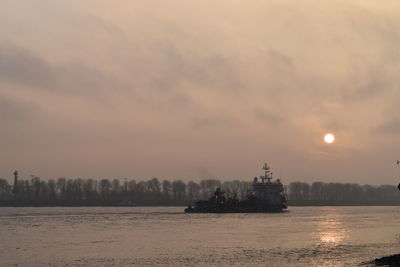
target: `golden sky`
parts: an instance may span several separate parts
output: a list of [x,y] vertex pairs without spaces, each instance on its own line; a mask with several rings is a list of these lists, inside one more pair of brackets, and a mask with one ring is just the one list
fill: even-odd
[[[25,1],[5,0],[0,2],[0,177],[10,178],[13,169],[18,169],[25,178],[32,174],[45,178],[69,177],[94,178],[147,178],[198,180],[202,178],[245,179],[260,175],[263,162],[270,163],[277,176],[281,175],[285,181],[330,181],[381,184],[396,184],[400,178],[394,162],[400,157],[400,1],[359,1],[281,0],[277,1],[245,0],[210,0],[82,1],[60,0]],[[327,131],[336,135],[336,143],[328,145],[323,142],[323,136]]]

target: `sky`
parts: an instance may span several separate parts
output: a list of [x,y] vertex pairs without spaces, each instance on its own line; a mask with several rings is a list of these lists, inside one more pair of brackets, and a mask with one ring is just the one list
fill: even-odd
[[[249,180],[262,173],[262,164],[268,161],[275,175],[287,183],[295,181],[352,182],[364,184],[397,184],[400,179],[400,169],[394,162],[400,158],[400,1],[348,0],[325,1],[317,0],[167,0],[104,1],[100,0],[1,0],[0,7],[0,176],[11,181],[14,169],[18,169],[23,179],[35,175],[45,179],[62,177],[80,178],[179,179],[186,181],[214,178],[224,180]],[[332,132],[337,137],[334,144],[323,143],[323,134]]]

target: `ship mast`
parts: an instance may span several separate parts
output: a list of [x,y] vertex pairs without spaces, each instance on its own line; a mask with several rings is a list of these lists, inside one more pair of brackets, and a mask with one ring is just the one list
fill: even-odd
[[265,170],[265,174],[264,178],[268,180],[266,181],[269,183],[271,183],[272,176],[271,178],[270,175],[270,168],[266,162],[263,167],[264,172]]

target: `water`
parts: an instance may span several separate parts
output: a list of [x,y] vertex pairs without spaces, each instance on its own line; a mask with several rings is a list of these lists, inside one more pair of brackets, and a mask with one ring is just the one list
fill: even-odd
[[79,208],[0,208],[0,266],[119,266],[130,265],[211,266],[355,266],[378,257],[400,252],[400,207],[290,207],[290,212],[267,214],[183,214],[183,208],[167,207],[138,207],[100,208],[83,207]]

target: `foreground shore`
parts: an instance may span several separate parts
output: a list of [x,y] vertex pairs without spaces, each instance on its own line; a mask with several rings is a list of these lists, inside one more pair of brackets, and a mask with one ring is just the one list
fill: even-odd
[[376,265],[374,266],[400,266],[400,254],[395,254],[393,255],[387,256],[380,258],[376,259],[371,263],[374,264]]

